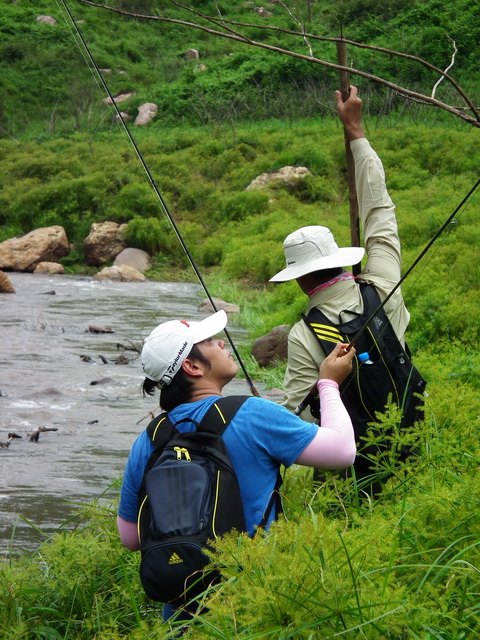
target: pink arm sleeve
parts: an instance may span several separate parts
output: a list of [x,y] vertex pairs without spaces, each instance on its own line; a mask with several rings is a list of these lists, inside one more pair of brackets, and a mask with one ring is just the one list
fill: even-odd
[[139,550],[139,545],[137,523],[128,521],[124,519],[117,515],[117,527],[120,537],[121,541],[125,547],[132,551],[136,551]]
[[329,469],[341,469],[352,465],[355,459],[356,451],[355,437],[352,423],[347,411],[341,400],[338,385],[335,381],[328,379],[321,379],[317,384],[320,396],[321,418],[321,424],[315,437],[299,456],[295,462],[298,464]]

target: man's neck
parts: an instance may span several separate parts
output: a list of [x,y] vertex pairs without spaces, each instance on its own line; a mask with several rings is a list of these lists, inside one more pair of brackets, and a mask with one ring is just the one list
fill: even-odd
[[216,383],[212,381],[206,381],[202,379],[202,381],[195,384],[195,387],[188,401],[189,402],[196,402],[207,398],[213,396],[223,396],[223,385]]

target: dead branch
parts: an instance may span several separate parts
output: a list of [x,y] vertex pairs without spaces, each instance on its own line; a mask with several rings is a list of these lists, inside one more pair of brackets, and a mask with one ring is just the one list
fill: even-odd
[[[453,44],[453,48],[454,50],[452,54],[451,61],[450,65],[446,68],[444,73],[446,74],[453,66],[455,61],[455,57],[457,52],[457,49],[455,41],[447,35],[447,37]],[[444,78],[445,77],[443,74],[435,84],[432,90],[431,97],[435,97],[435,93],[437,88]]]
[[303,35],[303,38],[309,50],[309,54],[313,57],[313,50],[305,34],[305,30],[303,25],[301,25],[299,21],[293,14],[287,6],[280,0],[279,0],[279,4],[283,7],[293,21],[298,24],[302,31],[301,31]]
[[[192,13],[218,27],[222,27],[228,31],[219,31],[194,22],[161,16],[150,16],[126,11],[88,0],[77,0],[78,2],[140,20],[156,21],[174,24],[202,31],[211,35],[232,40],[284,55],[289,56],[340,71],[345,71],[352,75],[360,76],[373,82],[390,88],[399,94],[408,98],[443,109],[476,127],[480,128],[480,116],[470,99],[465,94],[456,82],[440,69],[421,59],[411,55],[354,42],[341,38],[328,38],[270,26],[236,22],[204,15],[173,0],[169,0],[173,5]],[[333,42],[342,41],[347,44],[413,60],[422,64],[428,68],[434,70],[451,83],[467,103],[473,117],[469,113],[464,113],[462,108],[447,104],[433,97],[416,92],[379,77],[355,68],[342,66],[316,57],[312,55],[307,56],[300,53],[251,39],[230,27],[226,27],[227,24],[246,28],[265,29],[281,32],[298,37]]]

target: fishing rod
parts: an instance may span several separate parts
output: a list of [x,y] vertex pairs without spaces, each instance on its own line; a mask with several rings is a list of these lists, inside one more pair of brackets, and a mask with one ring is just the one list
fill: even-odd
[[[108,95],[117,115],[117,119],[121,124],[131,143],[154,191],[166,215],[169,220],[180,243],[214,311],[218,310],[198,268],[162,195],[146,162],[133,136],[130,131],[116,102],[80,30],[65,0],[61,0],[66,12],[70,19],[89,59],[102,83],[104,89]],[[224,332],[241,367],[253,395],[260,396],[260,395],[249,375],[234,343],[227,329],[225,327]]]
[[[367,329],[374,318],[405,280],[414,268],[424,256],[436,240],[446,228],[454,219],[457,214],[470,198],[479,186],[480,182],[480,177],[452,213],[438,230],[408,269],[385,298],[371,314],[346,348],[346,352],[350,351],[355,345],[359,338]],[[294,412],[295,415],[300,415],[311,403],[318,394],[316,382],[302,401],[297,407]]]

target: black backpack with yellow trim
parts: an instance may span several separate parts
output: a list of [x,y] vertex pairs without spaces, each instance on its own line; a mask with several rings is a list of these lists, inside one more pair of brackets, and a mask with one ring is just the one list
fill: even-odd
[[[155,447],[146,466],[139,494],[139,507],[138,526],[141,555],[140,576],[145,593],[154,600],[181,606],[194,599],[210,585],[218,582],[221,578],[217,569],[204,569],[210,559],[204,551],[209,551],[209,541],[221,536],[234,529],[241,533],[246,531],[243,507],[238,481],[222,437],[223,433],[236,412],[249,396],[228,396],[215,401],[199,424],[190,419],[179,421],[194,423],[196,431],[179,433],[167,413],[160,414],[147,426],[147,432]],[[260,526],[266,526],[274,502],[273,498],[269,503]]]
[[[423,403],[420,397],[425,390],[426,382],[411,361],[408,346],[403,347],[397,337],[383,308],[381,308],[370,321],[366,331],[362,333],[355,345],[356,351],[352,371],[340,386],[341,397],[352,420],[357,441],[365,435],[369,423],[376,422],[376,412],[384,412],[389,396],[402,410],[401,429],[413,425],[415,421],[423,419]],[[350,343],[380,304],[379,295],[372,284],[363,283],[359,285],[364,305],[363,313],[359,314],[348,310],[340,313],[341,320],[348,314],[355,318],[335,325],[316,307],[310,310],[304,320],[319,341],[325,354],[329,355],[334,348],[337,342]],[[368,460],[363,456],[358,456],[354,465],[358,477],[368,474]],[[364,352],[369,354],[370,364],[361,364],[358,359],[358,355]],[[364,454],[368,455],[369,451],[363,448]]]

